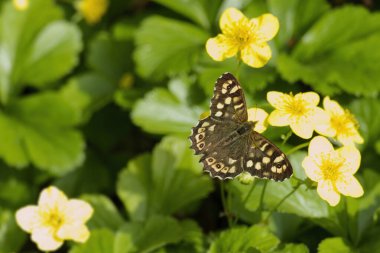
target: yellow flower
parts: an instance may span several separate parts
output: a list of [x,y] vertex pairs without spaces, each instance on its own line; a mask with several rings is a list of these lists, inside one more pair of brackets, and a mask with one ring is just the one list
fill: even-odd
[[302,165],[304,168],[307,176],[314,181],[318,182],[317,191],[321,198],[327,201],[332,207],[338,204],[340,200],[340,194],[353,197],[360,197],[364,194],[362,187],[356,178],[353,176],[359,168],[361,159],[360,152],[355,148],[351,146],[344,146],[336,150],[334,150],[333,146],[325,137],[317,136],[310,141],[308,156],[303,160]]
[[316,131],[320,134],[327,136],[336,138],[339,141],[344,145],[354,145],[354,143],[363,144],[363,139],[358,131],[358,124],[354,116],[348,110],[344,110],[336,101],[332,100],[331,101],[329,97],[325,97],[323,101],[323,107],[330,117],[328,122],[323,124],[316,125]]
[[16,9],[20,11],[26,10],[28,8],[29,4],[29,0],[13,0],[13,4]]
[[271,14],[264,14],[259,17],[250,20],[246,17],[238,10],[234,8],[228,8],[222,13],[219,24],[222,33],[213,38],[211,38],[207,41],[206,46],[207,53],[216,61],[221,61],[237,54],[245,64],[256,68],[263,67],[271,57],[271,50],[267,42],[273,38],[277,33],[279,28],[279,23],[277,18]]
[[255,131],[259,133],[263,133],[267,128],[268,124],[267,121],[268,113],[264,110],[260,108],[256,108],[254,107],[249,109],[248,110],[248,121],[256,122],[254,129]]
[[98,23],[105,13],[108,7],[108,0],[80,0],[76,5],[77,10],[82,14],[87,23],[92,24]]
[[285,126],[289,125],[291,129],[294,133],[302,138],[307,139],[311,138],[315,127],[315,125],[328,121],[328,114],[323,110],[317,106],[319,102],[319,95],[314,92],[299,93],[294,96],[291,94],[286,94],[279,92],[272,91],[267,93],[267,100],[275,109],[269,116],[268,121],[271,126]]
[[31,234],[31,238],[37,245],[40,250],[45,251],[53,251],[57,249],[63,244],[64,240],[73,240],[79,242],[85,242],[89,236],[89,231],[84,223],[92,216],[93,210],[89,204],[81,200],[75,199],[68,199],[62,191],[52,186],[50,186],[41,192],[38,202],[38,206],[32,205],[27,206],[20,209],[16,212],[16,220],[19,226],[25,231]]

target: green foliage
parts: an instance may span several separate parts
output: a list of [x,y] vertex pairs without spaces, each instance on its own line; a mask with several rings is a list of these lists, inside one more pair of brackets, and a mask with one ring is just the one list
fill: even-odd
[[[58,252],[83,253],[222,253],[245,252],[302,253],[355,252],[374,253],[379,251],[380,172],[379,168],[380,142],[379,98],[380,86],[380,5],[375,1],[356,1],[354,5],[341,1],[311,0],[246,0],[242,1],[220,0],[167,0],[137,1],[111,0],[104,16],[96,24],[88,25],[73,1],[30,0],[27,9],[16,9],[14,0],[1,1],[0,22],[0,253],[19,252],[39,252],[37,247],[19,227],[15,220],[15,213],[21,207],[36,204],[41,190],[50,185],[56,185],[71,198],[79,198],[89,203],[95,211],[87,223],[91,236],[85,243],[67,242]],[[357,146],[361,153],[361,165],[356,175],[364,189],[364,196],[359,198],[343,197],[336,207],[329,206],[317,193],[317,184],[306,177],[302,162],[307,154],[305,141],[288,133],[289,129],[270,126],[263,134],[289,155],[294,171],[291,180],[277,182],[254,179],[252,184],[245,184],[236,179],[222,183],[202,172],[202,165],[189,147],[188,135],[203,113],[207,113],[215,81],[223,72],[232,72],[241,82],[249,107],[260,107],[270,113],[273,109],[266,100],[267,91],[302,92],[313,90],[320,94],[321,100],[328,95],[356,118],[364,144]],[[270,44],[273,56],[264,68],[254,69],[239,63],[236,56],[220,63],[213,61],[205,51],[205,42],[220,33],[219,18],[225,8],[238,7],[249,19],[270,12],[280,20],[280,31]],[[299,145],[303,145],[303,150],[294,150]]]
[[188,148],[188,142],[182,139],[173,137],[166,137],[154,150],[152,155],[142,155],[129,162],[127,168],[123,169],[120,174],[117,186],[118,193],[122,201],[132,220],[143,220],[155,214],[172,214],[186,207],[193,202],[205,197],[212,189],[210,182],[207,178],[200,176],[199,165],[195,162],[190,150]]
[[211,246],[208,252],[210,253],[227,252],[235,253],[240,252],[253,252],[250,250],[255,249],[261,252],[269,252],[275,249],[278,245],[279,241],[274,235],[269,232],[267,228],[259,226],[253,226],[249,228],[245,227],[235,228],[222,232],[219,238],[214,241]]

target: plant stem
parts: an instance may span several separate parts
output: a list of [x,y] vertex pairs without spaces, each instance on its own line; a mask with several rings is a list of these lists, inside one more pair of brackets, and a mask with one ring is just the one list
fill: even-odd
[[297,190],[300,186],[302,184],[298,184],[297,186],[293,188],[293,190],[286,195],[280,200],[274,208],[270,210],[269,214],[267,216],[264,220],[264,222],[267,222],[268,221],[270,217],[273,213],[275,211],[281,206],[284,201],[297,191]]
[[283,140],[282,144],[283,146],[292,135],[292,131],[289,131],[285,136],[284,140]]
[[300,144],[291,149],[287,152],[287,156],[288,155],[297,151],[303,148],[308,146],[309,144],[309,142],[305,142],[305,143]]
[[226,204],[225,191],[224,182],[222,182],[224,181],[220,182],[220,190],[222,203],[224,212],[227,218],[228,224],[231,229],[232,226],[232,221],[231,221],[229,212],[228,208]]
[[258,211],[261,212],[262,212],[263,208],[263,203],[265,191],[267,186],[268,180],[265,180],[264,183],[262,191],[260,197],[260,199]]

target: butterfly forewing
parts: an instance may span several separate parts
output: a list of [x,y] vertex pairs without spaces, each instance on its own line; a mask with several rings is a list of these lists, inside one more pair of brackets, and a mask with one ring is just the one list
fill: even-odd
[[248,122],[247,109],[243,91],[235,77],[231,73],[226,73],[217,79],[214,90],[214,95],[211,100],[210,111],[210,116],[199,121],[197,125],[192,129],[192,133],[190,137],[191,143],[191,148],[195,150],[195,154],[200,154],[203,165],[205,171],[209,172],[212,177],[217,177],[221,179],[234,178],[245,170],[254,176],[281,181],[291,176],[292,172],[292,168],[286,156],[275,145],[258,133],[253,130],[254,123]]
[[248,120],[247,109],[245,100],[243,92],[241,87],[236,79],[233,75],[229,73],[225,73],[220,77],[216,81],[214,89],[214,95],[211,101],[210,109],[211,113],[210,116],[216,120],[233,120],[237,122],[244,122]]

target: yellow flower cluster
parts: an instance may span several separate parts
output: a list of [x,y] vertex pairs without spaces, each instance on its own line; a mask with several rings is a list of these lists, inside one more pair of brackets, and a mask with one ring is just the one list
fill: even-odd
[[[360,184],[353,175],[358,170],[361,158],[360,153],[355,147],[355,143],[363,143],[363,139],[359,133],[357,121],[349,111],[342,108],[339,103],[326,96],[323,101],[323,109],[318,106],[320,98],[318,94],[314,92],[299,93],[295,95],[272,91],[267,93],[267,101],[276,109],[269,114],[268,123],[273,126],[290,126],[292,132],[302,138],[307,139],[312,137],[314,131],[327,137],[320,136],[314,137],[310,143],[308,155],[304,160],[302,164],[308,177],[314,181],[318,182],[317,191],[321,198],[327,201],[330,205],[334,206],[338,204],[340,199],[340,194],[355,197],[359,197],[363,194],[363,190]],[[326,137],[334,138],[344,146],[335,151],[332,145]]]
[[93,210],[91,206],[87,202],[76,199],[68,199],[63,192],[52,186],[43,190],[40,195],[38,202],[38,206],[32,205],[27,206],[20,209],[16,212],[16,220],[18,225],[25,231],[31,234],[31,238],[37,245],[41,251],[54,251],[61,247],[65,240],[72,240],[83,243],[88,239],[90,234],[85,224],[86,221],[92,216]]

